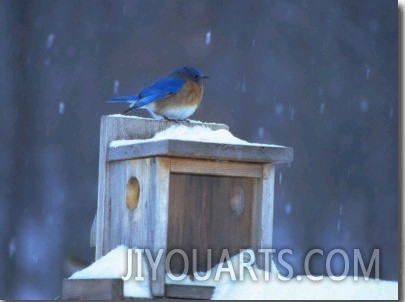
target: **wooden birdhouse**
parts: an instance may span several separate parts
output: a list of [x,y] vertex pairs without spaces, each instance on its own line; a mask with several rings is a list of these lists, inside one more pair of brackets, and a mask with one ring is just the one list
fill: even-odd
[[[197,250],[199,271],[210,269],[204,261],[208,249],[212,250],[212,265],[218,264],[221,250],[228,249],[231,255],[239,253],[240,249],[249,248],[255,250],[272,247],[274,187],[275,164],[292,161],[293,153],[292,148],[268,145],[211,142],[178,138],[150,139],[157,133],[179,123],[124,116],[103,116],[101,121],[98,202],[95,243],[97,260],[118,245],[124,244],[130,247],[149,249],[156,254],[160,249],[164,249],[163,259],[172,249],[182,249],[192,259],[192,248]],[[165,296],[165,264],[163,260],[158,264],[156,280],[151,280],[151,294],[160,297]],[[204,126],[213,130],[228,129],[227,125],[203,123],[183,122],[187,127]],[[182,262],[173,258],[171,265],[172,273],[183,272]],[[264,266],[263,255],[257,254],[256,261],[259,268]]]

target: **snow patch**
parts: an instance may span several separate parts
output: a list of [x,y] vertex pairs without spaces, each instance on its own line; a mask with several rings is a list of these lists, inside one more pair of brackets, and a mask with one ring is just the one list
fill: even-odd
[[[297,299],[316,300],[342,300],[346,299],[355,300],[398,300],[398,282],[359,278],[356,282],[350,275],[341,281],[334,281],[330,278],[326,277],[318,281],[311,280],[308,276],[298,276],[288,280],[279,274],[276,267],[272,261],[272,271],[267,277],[265,272],[252,265],[252,271],[257,278],[256,282],[243,264],[249,261],[246,256],[250,256],[253,250],[244,250],[239,254],[235,255],[224,263],[218,264],[208,271],[211,277],[206,281],[194,281],[187,277],[181,281],[172,281],[166,274],[166,283],[188,285],[214,285],[215,289],[212,298],[214,300],[250,300],[254,299],[269,300],[293,300]],[[87,279],[120,278],[127,275],[127,259],[128,248],[122,244],[86,268],[72,275],[69,279]],[[144,253],[139,253],[143,255],[142,270],[143,281],[135,281],[135,276],[124,282],[124,296],[129,297],[150,298],[149,276]],[[232,281],[229,274],[222,270],[219,281],[215,281],[216,272],[222,267],[233,267],[237,281]],[[241,266],[244,270],[244,279],[240,278]],[[133,273],[137,272],[137,268],[133,266]],[[198,272],[201,277],[204,273]],[[133,265],[137,262],[134,258]]]
[[[370,279],[367,281],[360,279],[354,282],[351,276],[341,281],[334,281],[329,278],[324,278],[320,281],[314,281],[305,276],[298,276],[286,282],[272,276],[268,282],[261,278],[257,281],[253,281],[248,278],[243,281],[230,282],[217,286],[212,297],[213,301],[222,299],[233,300],[324,300],[394,300],[398,299],[398,282],[375,280]],[[261,272],[257,268],[256,271]]]
[[175,125],[171,127],[155,134],[155,136],[149,139],[141,140],[115,140],[110,143],[110,147],[117,147],[125,145],[130,145],[135,143],[156,141],[163,140],[171,140],[193,141],[226,144],[248,145],[255,146],[262,146],[283,147],[276,145],[260,144],[252,143],[242,140],[232,135],[228,130],[222,129],[217,130],[213,130],[207,127],[198,125],[193,127],[182,125]]
[[[86,268],[73,274],[69,279],[121,279],[122,277],[127,275],[127,270],[128,248],[123,245],[117,247],[95,262]],[[149,274],[146,261],[143,259],[142,271],[143,281],[135,281],[135,277],[131,278],[127,281],[124,282],[124,296],[129,297],[135,297],[150,298],[151,294],[149,288]],[[138,263],[133,258],[133,273],[137,272],[136,263]]]
[[[142,117],[134,115],[125,115],[118,113],[116,114],[107,115],[107,117],[114,117],[127,118],[131,119],[131,118],[135,119],[150,120],[156,121],[156,119],[148,117]],[[192,125],[193,124],[202,124],[206,122],[198,121],[198,120],[187,119],[188,124]],[[218,123],[214,123],[211,122],[208,124],[213,125],[222,125],[224,124]]]

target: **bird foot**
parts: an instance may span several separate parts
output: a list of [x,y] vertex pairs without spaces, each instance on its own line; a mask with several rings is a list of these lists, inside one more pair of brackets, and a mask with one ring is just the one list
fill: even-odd
[[165,116],[163,116],[165,120],[173,122],[180,123],[180,121],[175,119],[171,119]]
[[124,115],[128,115],[126,114],[134,108],[129,107],[129,108],[125,110],[120,114]]

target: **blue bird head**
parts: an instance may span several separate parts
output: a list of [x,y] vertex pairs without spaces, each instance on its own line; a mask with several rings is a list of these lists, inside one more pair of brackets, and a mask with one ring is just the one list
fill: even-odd
[[199,83],[204,79],[208,78],[208,76],[202,75],[200,71],[197,69],[193,67],[189,66],[185,66],[180,68],[179,68],[174,71],[169,75],[172,77],[176,77],[181,78],[187,80],[191,80],[196,82]]

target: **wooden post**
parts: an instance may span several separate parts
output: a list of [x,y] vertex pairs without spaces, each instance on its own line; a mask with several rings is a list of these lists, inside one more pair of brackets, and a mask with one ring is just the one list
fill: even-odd
[[265,263],[265,253],[258,253],[259,249],[268,249],[272,248],[273,234],[273,223],[274,201],[274,186],[275,166],[272,164],[265,164],[263,167],[263,176],[260,182],[257,182],[255,191],[258,196],[255,200],[256,202],[252,219],[252,246],[255,252],[256,259],[256,263],[259,269],[271,271],[271,258],[269,263]]
[[[163,250],[162,259],[159,263],[156,272],[156,279],[151,279],[151,292],[153,296],[164,296],[165,292],[165,266],[166,252],[168,231],[169,207],[169,185],[170,163],[169,159],[165,158],[157,158],[154,170],[155,177],[151,187],[151,199],[154,217],[152,226],[153,242],[152,252],[156,260],[156,255],[158,255],[159,250]],[[157,186],[154,189],[153,186]]]

